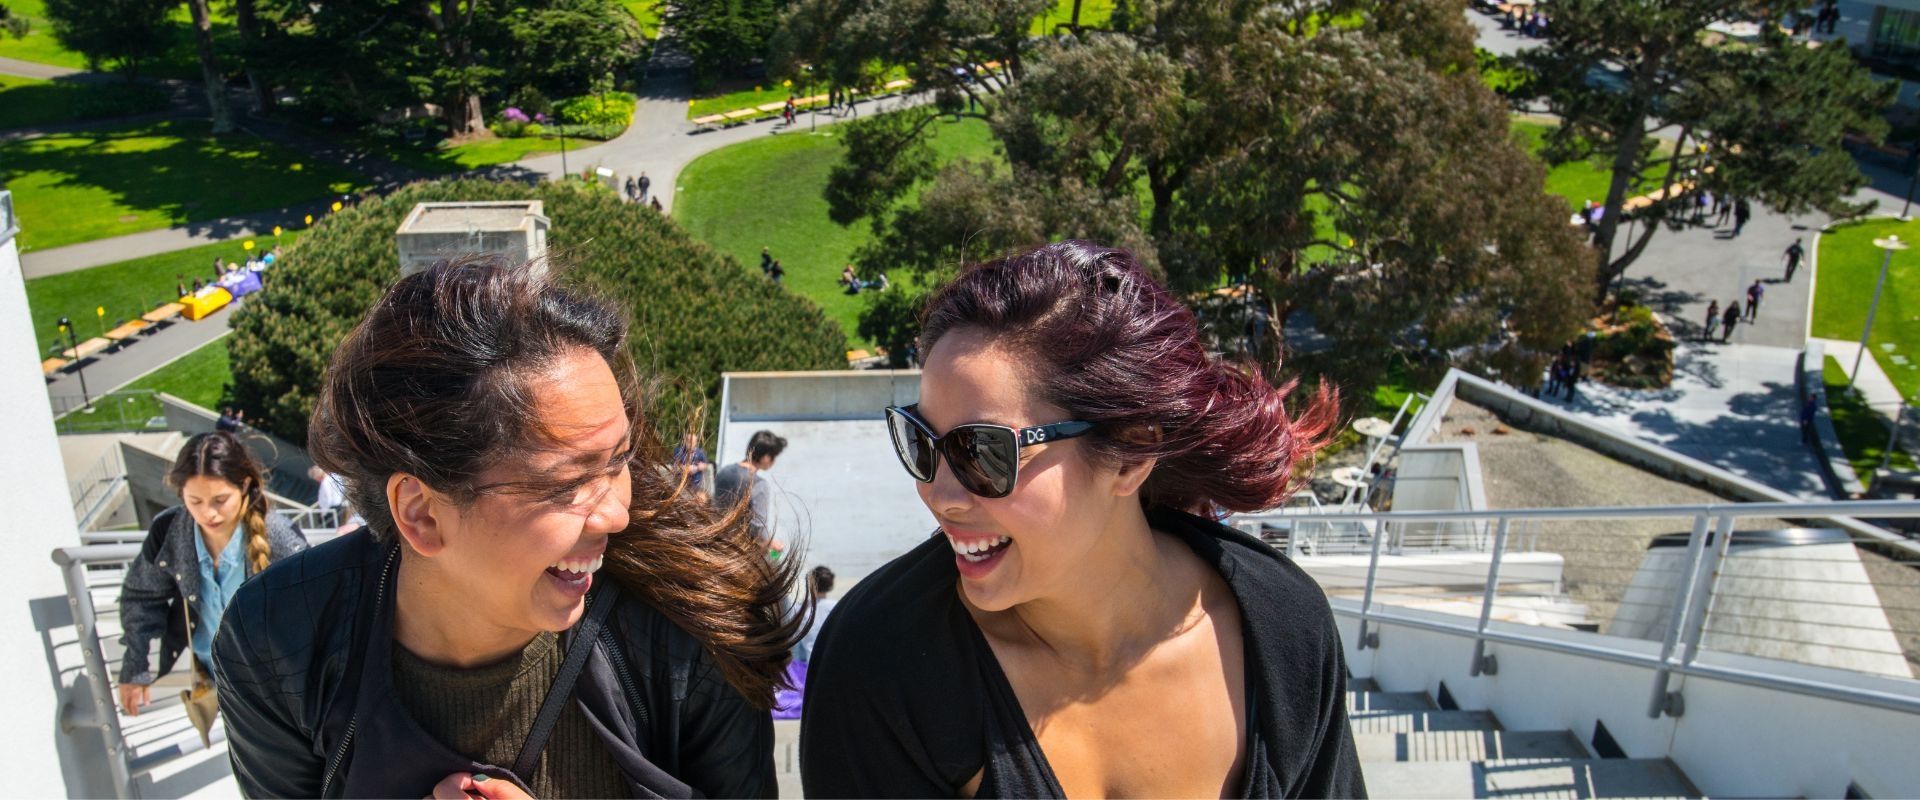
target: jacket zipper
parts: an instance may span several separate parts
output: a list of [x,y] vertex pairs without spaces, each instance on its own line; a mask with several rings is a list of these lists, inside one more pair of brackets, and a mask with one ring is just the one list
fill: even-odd
[[[330,797],[329,789],[353,739],[357,725],[357,707],[350,719],[340,745],[336,750],[324,776],[320,797]],[[389,557],[382,570],[381,579],[377,587],[374,612],[377,616],[380,607],[384,602],[384,594],[399,552],[396,548]]]
[[633,706],[638,716],[639,727],[643,730],[651,730],[649,714],[646,705],[638,693],[629,673],[627,662],[618,641],[618,637],[613,634],[611,625],[602,629],[603,640],[607,646],[614,669],[626,694],[627,701]]

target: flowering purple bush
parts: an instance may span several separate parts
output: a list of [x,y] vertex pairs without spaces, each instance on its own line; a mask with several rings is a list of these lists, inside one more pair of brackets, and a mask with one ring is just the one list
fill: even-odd
[[502,114],[502,118],[508,121],[523,123],[533,121],[522,111],[516,107],[507,107]]
[[534,117],[535,121],[543,124],[547,122],[548,118],[546,114],[542,113],[538,113]]

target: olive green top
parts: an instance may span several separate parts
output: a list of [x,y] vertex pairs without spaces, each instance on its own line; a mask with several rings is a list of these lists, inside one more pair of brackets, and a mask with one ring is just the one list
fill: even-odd
[[[456,752],[475,761],[511,768],[565,657],[555,633],[541,633],[520,653],[491,665],[469,669],[446,668],[427,663],[398,645],[392,649],[394,684],[407,711],[431,735]],[[624,797],[631,793],[621,771],[591,727],[577,704],[570,703],[560,717],[532,776],[523,776],[537,798],[595,798]]]

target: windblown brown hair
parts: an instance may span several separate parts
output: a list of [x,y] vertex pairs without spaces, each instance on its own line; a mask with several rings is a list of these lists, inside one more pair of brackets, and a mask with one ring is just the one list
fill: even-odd
[[1198,513],[1258,511],[1278,506],[1305,482],[1295,465],[1321,449],[1338,429],[1337,397],[1325,383],[1295,398],[1296,382],[1270,385],[1257,364],[1227,362],[1206,351],[1191,310],[1149,276],[1127,251],[1071,240],[1037,247],[968,269],[928,301],[919,350],[930,354],[938,341],[955,330],[979,328],[1023,360],[1031,391],[1076,419],[1097,424],[1085,442],[1095,459],[1124,466],[1157,459],[1140,493],[1144,507],[1164,506]]
[[391,475],[405,473],[462,503],[487,495],[543,496],[572,491],[569,485],[536,480],[504,484],[478,484],[485,470],[553,445],[534,402],[534,383],[569,352],[585,347],[601,355],[619,378],[631,430],[632,522],[610,538],[604,568],[608,575],[699,641],[731,685],[759,708],[771,707],[791,647],[803,635],[804,614],[782,611],[797,579],[797,566],[771,566],[745,515],[715,513],[668,464],[668,450],[642,413],[650,385],[643,385],[627,347],[628,322],[617,309],[532,267],[486,257],[439,264],[399,280],[344,340],[333,356],[308,434],[315,463],[342,477],[351,500],[375,536],[392,536],[395,528],[385,489]]
[[196,477],[218,478],[229,483],[242,492],[241,521],[245,530],[245,550],[249,574],[256,574],[268,567],[271,555],[267,529],[266,512],[269,507],[264,490],[263,470],[240,440],[229,432],[215,431],[195,435],[184,444],[167,475],[166,484],[177,493],[183,491],[186,481]]

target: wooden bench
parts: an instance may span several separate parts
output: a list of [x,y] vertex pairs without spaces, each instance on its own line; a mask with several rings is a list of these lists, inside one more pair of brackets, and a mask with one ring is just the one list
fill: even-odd
[[777,101],[756,106],[754,110],[761,113],[776,113],[781,112],[785,106],[785,101]]
[[50,375],[58,371],[68,365],[69,361],[61,358],[50,358],[43,360],[42,365],[43,375]]
[[713,114],[695,118],[691,122],[698,127],[703,128],[708,128],[718,126],[727,122],[726,116],[722,114]]
[[141,319],[150,324],[157,324],[180,315],[185,309],[185,305],[177,301],[163,305],[143,315]]
[[749,108],[728,112],[723,115],[729,122],[734,122],[748,120],[761,113],[754,109]]
[[853,363],[873,357],[868,350],[862,349],[847,350],[847,359],[849,363]]
[[76,347],[69,348],[62,352],[62,356],[70,360],[77,360],[86,358],[103,350],[110,346],[112,342],[105,338],[95,337],[79,343]]
[[912,81],[905,79],[896,79],[883,85],[884,90],[892,91],[907,87],[912,85]]
[[115,341],[120,341],[130,338],[150,325],[143,320],[131,320],[105,333],[103,337]]

